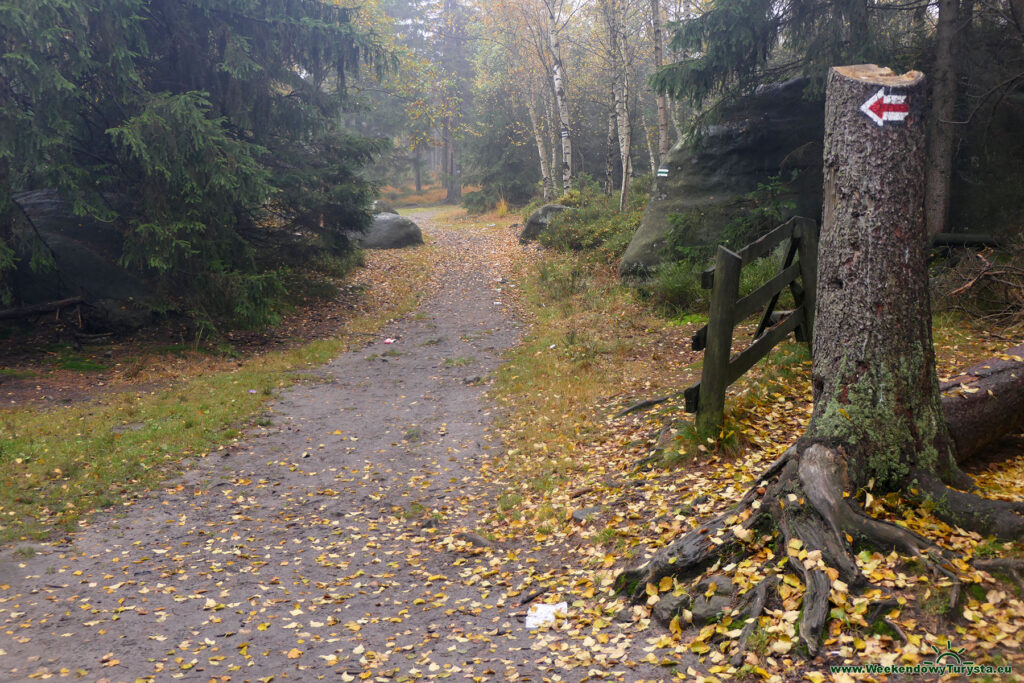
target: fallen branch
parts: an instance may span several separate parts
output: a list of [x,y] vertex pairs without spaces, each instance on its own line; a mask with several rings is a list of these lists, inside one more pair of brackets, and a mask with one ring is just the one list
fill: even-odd
[[614,415],[615,418],[623,417],[632,413],[641,411],[667,401],[679,396],[682,393],[678,393],[670,395],[639,401]]
[[74,305],[84,303],[83,297],[78,296],[55,301],[42,303],[16,308],[8,309],[0,311],[0,320],[21,318],[37,314],[44,313]]

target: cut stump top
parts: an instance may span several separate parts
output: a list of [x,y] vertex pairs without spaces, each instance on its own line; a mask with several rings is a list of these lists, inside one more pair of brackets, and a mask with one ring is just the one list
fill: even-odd
[[832,69],[845,77],[866,83],[884,86],[901,87],[910,87],[924,77],[922,72],[914,70],[901,74],[897,74],[888,67],[883,67],[873,64],[862,64],[860,65],[837,66]]

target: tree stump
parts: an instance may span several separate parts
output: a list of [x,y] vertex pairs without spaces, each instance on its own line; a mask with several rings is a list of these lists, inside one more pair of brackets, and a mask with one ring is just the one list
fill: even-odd
[[[917,558],[936,572],[949,563],[942,550],[927,539],[902,526],[870,517],[858,501],[858,492],[870,488],[876,493],[899,492],[910,500],[930,498],[936,515],[964,528],[1009,539],[1024,538],[1024,504],[986,499],[948,487],[947,482],[966,489],[972,484],[956,465],[954,444],[944,421],[932,346],[924,217],[924,77],[918,71],[900,75],[873,65],[834,67],[829,74],[826,97],[824,219],[820,243],[812,377],[815,406],[806,434],[765,470],[735,507],[685,533],[618,578],[618,587],[641,602],[665,575],[690,576],[727,557],[731,563],[743,544],[757,543],[769,524],[782,548],[802,548],[807,559],[786,564],[806,585],[798,634],[811,655],[817,654],[829,615],[831,590],[837,580],[852,588],[867,583],[855,560],[861,547],[890,549]],[[763,606],[764,582],[749,603]]]
[[835,67],[829,73],[826,96],[823,223],[819,243],[818,312],[814,332],[814,365],[812,379],[815,407],[807,439],[844,444],[850,458],[854,483],[862,486],[872,478],[886,486],[896,485],[917,467],[936,472],[946,480],[957,471],[952,443],[943,419],[933,349],[926,263],[928,243],[924,224],[925,132],[924,118],[925,76],[916,70],[900,75],[874,65]]

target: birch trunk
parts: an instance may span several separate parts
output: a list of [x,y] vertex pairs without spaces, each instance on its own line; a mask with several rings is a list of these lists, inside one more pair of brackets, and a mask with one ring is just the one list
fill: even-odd
[[572,145],[570,136],[569,117],[565,94],[563,71],[557,25],[558,18],[552,5],[552,0],[546,0],[549,17],[549,44],[552,55],[552,81],[554,89],[555,101],[559,119],[559,132],[562,156],[561,179],[563,191],[568,191],[571,187],[572,173]]
[[609,47],[612,64],[613,79],[612,86],[618,130],[617,129],[622,177],[620,189],[619,211],[624,211],[627,204],[629,189],[631,165],[630,160],[631,142],[631,125],[628,104],[628,86],[625,56],[624,36],[622,35],[618,0],[605,0],[602,7],[608,32]]
[[551,157],[550,169],[552,174],[552,185],[560,191],[564,191],[561,186],[562,179],[558,172],[561,168],[559,163],[560,151],[560,144],[558,118],[554,109],[554,92],[552,87],[551,97],[547,102],[548,129],[551,139],[550,153]]
[[537,148],[538,156],[542,178],[543,192],[543,196],[546,201],[552,199],[552,187],[551,168],[548,162],[548,152],[537,114],[534,94],[531,90],[527,103],[531,125]]
[[614,105],[608,110],[608,126],[606,142],[606,160],[605,169],[604,192],[607,197],[611,195],[614,182],[614,167],[616,154],[617,138],[617,126]]
[[[670,146],[668,127],[668,109],[666,96],[662,94],[657,94],[656,99],[658,118],[658,156],[654,170],[655,177],[657,177],[657,169],[666,159]],[[664,63],[664,50],[660,0],[651,0],[651,18],[654,48],[655,71],[660,70]]]
[[649,161],[652,177],[657,179],[657,172],[660,161],[660,154],[656,154],[652,142],[652,134],[648,122],[645,110],[641,104],[640,110],[642,127],[643,127],[645,142],[649,157]]

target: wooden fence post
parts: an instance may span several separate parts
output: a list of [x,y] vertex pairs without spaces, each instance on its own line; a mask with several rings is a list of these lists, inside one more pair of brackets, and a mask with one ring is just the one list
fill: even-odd
[[800,218],[794,234],[798,235],[798,252],[803,290],[802,300],[796,303],[803,307],[805,315],[804,325],[805,339],[813,352],[812,342],[813,338],[814,318],[816,302],[818,239],[816,222],[809,219]]
[[707,435],[716,434],[723,427],[725,394],[728,383],[727,375],[732,343],[734,309],[739,290],[739,280],[742,263],[742,257],[722,246],[718,246],[707,333],[707,345],[704,356],[699,397],[699,404],[696,424],[699,432]]

